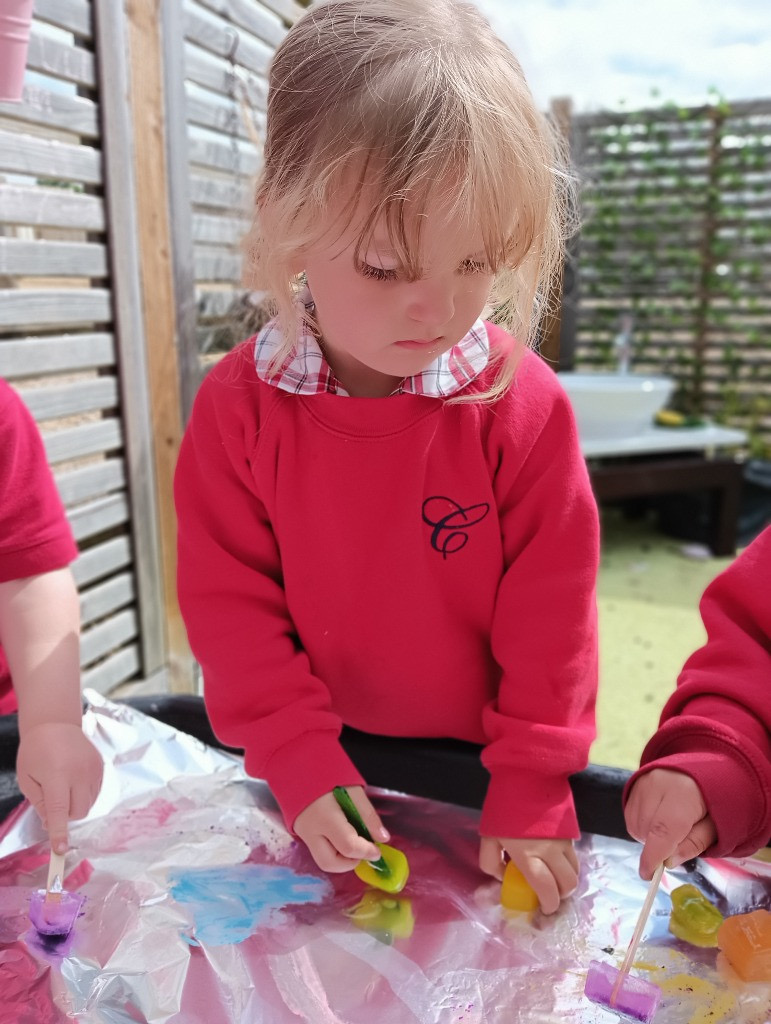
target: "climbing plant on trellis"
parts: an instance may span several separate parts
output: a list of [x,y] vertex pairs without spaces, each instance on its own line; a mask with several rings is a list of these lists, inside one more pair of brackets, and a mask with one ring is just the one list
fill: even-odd
[[577,249],[579,292],[575,365],[600,368],[613,366],[613,340],[623,315],[632,315],[634,364],[639,369],[670,374],[678,380],[675,407],[749,430],[753,454],[771,455],[771,101],[729,104],[715,97],[705,106],[684,109],[671,104],[640,111],[577,116],[572,125],[574,157],[582,182],[582,229]]

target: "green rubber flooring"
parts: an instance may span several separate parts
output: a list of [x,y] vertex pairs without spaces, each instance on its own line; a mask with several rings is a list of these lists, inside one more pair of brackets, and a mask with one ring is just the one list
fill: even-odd
[[625,520],[618,509],[604,509],[602,523],[602,553],[598,587],[600,639],[600,685],[598,705],[598,734],[589,756],[593,763],[636,769],[644,745],[657,726],[660,710],[675,685],[677,675],[689,654],[704,643],[705,634],[698,611],[698,602],[706,585],[732,560],[728,558],[691,558],[682,553],[687,544],[660,534],[650,520]]

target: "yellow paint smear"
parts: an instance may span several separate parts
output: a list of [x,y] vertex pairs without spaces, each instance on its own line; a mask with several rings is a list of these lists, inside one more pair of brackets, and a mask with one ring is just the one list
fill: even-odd
[[719,1024],[735,1007],[735,998],[733,993],[720,988],[711,982],[693,975],[681,973],[660,982],[660,987],[665,995],[684,996],[694,1003],[694,1010],[687,1024]]

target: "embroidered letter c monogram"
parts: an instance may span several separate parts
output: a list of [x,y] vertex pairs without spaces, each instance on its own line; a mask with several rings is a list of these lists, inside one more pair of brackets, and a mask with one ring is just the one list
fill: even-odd
[[432,528],[430,542],[433,549],[442,554],[444,560],[448,555],[460,551],[468,541],[468,528],[482,521],[491,509],[488,503],[481,503],[464,508],[450,498],[443,496],[432,496],[425,500],[422,507],[422,517],[424,522]]

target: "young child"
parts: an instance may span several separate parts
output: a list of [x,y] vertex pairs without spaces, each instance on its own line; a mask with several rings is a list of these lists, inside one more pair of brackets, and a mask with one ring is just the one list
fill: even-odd
[[713,856],[737,856],[751,854],[771,840],[771,527],[767,528],[705,591],[700,607],[708,641],[688,659],[677,681],[677,688],[663,709],[659,729],[642,752],[641,768],[627,784],[625,814],[628,832],[645,844],[640,863],[641,876],[648,879],[663,860],[673,867],[703,852]]
[[[334,0],[313,6],[287,34],[270,70],[266,145],[251,246],[253,284],[272,294],[278,317],[223,360],[204,380],[182,445],[175,485],[179,524],[179,597],[193,649],[204,671],[206,708],[221,739],[244,749],[247,771],[269,782],[288,823],[323,869],[341,872],[378,853],[347,824],[330,791],[347,785],[377,840],[388,836],[362,789],[364,781],[339,744],[340,725],[391,736],[450,737],[484,744],[482,759],[491,776],[481,819],[480,867],[498,878],[508,856],[519,865],[548,913],[577,885],[576,817],[567,776],[585,766],[594,728],[598,521],[570,407],[553,371],[527,348],[561,251],[568,179],[557,170],[555,148],[513,56],[472,4],[448,0]],[[480,319],[488,303],[513,334]]]
[[84,817],[94,801],[101,783],[102,764],[99,754],[82,732],[79,651],[79,600],[69,564],[78,554],[34,420],[16,392],[0,378],[0,644],[0,714],[18,711],[20,741],[17,761],[18,787],[36,808],[58,853],[67,850],[68,819]]

